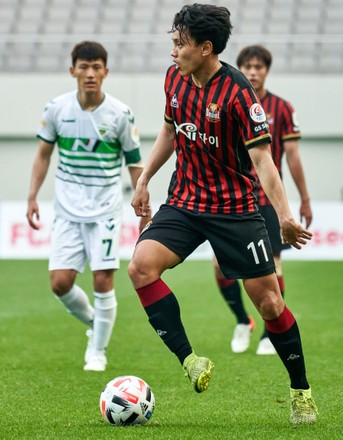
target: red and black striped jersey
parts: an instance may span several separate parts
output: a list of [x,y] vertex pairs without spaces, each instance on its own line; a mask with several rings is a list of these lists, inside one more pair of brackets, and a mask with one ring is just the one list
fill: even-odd
[[255,211],[257,202],[254,179],[251,173],[252,164],[247,150],[272,141],[264,112],[252,86],[241,72],[222,61],[222,67],[203,88],[197,87],[190,76],[182,77],[176,66],[171,66],[167,72],[165,82],[166,105],[165,110],[165,121],[174,125],[175,135],[176,167],[169,186],[167,204],[197,212],[208,213],[237,214]]
[[[271,150],[273,159],[282,179],[281,163],[284,151],[284,141],[291,140],[298,140],[301,136],[295,112],[291,104],[283,99],[267,91],[267,94],[262,98],[261,103],[266,114],[267,120],[272,138]],[[255,171],[253,171],[257,181],[258,201],[261,206],[271,204],[257,178]]]

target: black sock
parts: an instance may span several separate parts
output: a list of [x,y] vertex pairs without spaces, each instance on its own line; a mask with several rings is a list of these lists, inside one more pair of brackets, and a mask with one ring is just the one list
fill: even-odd
[[181,364],[182,365],[185,358],[193,352],[189,342],[182,323],[180,309],[178,302],[174,294],[170,293],[161,299],[144,308],[149,318],[150,323],[167,346],[178,358]]
[[282,333],[274,333],[268,332],[269,337],[283,363],[288,371],[291,382],[291,388],[296,389],[308,389],[309,385],[306,376],[305,364],[299,330],[296,321],[295,321],[291,327],[286,331]]
[[243,305],[241,292],[240,285],[236,279],[232,284],[224,286],[218,284],[223,297],[232,311],[236,317],[237,323],[242,324],[250,324],[249,317]]

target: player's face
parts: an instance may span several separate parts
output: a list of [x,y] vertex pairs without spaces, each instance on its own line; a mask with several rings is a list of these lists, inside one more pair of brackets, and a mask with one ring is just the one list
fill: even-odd
[[256,91],[263,89],[265,80],[268,74],[268,70],[266,66],[262,60],[255,57],[250,59],[250,60],[240,67],[241,72],[245,75],[254,87]]
[[172,36],[173,48],[171,52],[171,55],[175,64],[178,66],[180,74],[183,76],[186,76],[190,74],[196,75],[203,65],[204,61],[202,45],[196,45],[195,41],[191,39],[186,40],[185,38],[181,39],[180,36],[179,31],[175,31]]
[[73,77],[77,79],[78,87],[79,91],[86,93],[96,93],[100,91],[102,83],[104,79],[108,75],[108,70],[105,66],[103,60],[100,59],[96,60],[87,60],[77,59],[75,66],[70,68],[70,72]]

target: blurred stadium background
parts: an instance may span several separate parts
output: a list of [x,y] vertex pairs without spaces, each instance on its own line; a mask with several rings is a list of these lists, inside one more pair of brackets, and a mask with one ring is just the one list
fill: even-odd
[[[12,201],[25,202],[33,159],[36,149],[35,131],[45,103],[51,98],[74,88],[76,83],[68,74],[71,48],[82,39],[96,40],[104,44],[109,53],[110,77],[104,82],[104,89],[130,105],[134,112],[142,140],[142,153],[145,158],[163,121],[164,98],[163,93],[164,73],[171,60],[170,55],[171,43],[168,33],[174,14],[188,1],[172,0],[0,0],[0,57],[1,61],[0,88],[2,100],[0,133],[0,157],[1,169],[0,202]],[[245,45],[259,43],[265,45],[273,53],[273,65],[267,81],[267,88],[290,101],[296,109],[303,136],[300,146],[306,177],[312,200],[319,203],[333,202],[340,210],[343,205],[343,179],[341,169],[343,161],[343,123],[341,98],[343,94],[343,0],[209,0],[200,2],[227,6],[231,12],[234,28],[232,37],[221,58],[234,65],[238,51]],[[151,193],[153,201],[164,200],[173,160],[152,180]],[[40,200],[50,201],[53,195],[53,165],[40,194]],[[286,167],[284,181],[290,200],[296,203],[299,197]],[[335,230],[335,243],[343,247],[343,230]]]

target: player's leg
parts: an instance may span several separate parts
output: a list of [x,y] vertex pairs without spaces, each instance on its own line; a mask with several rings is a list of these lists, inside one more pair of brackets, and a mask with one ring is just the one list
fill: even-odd
[[[276,273],[281,293],[284,297],[284,282],[282,274],[281,259],[281,251],[291,248],[289,244],[283,244],[281,240],[279,221],[272,205],[266,205],[264,206],[260,206],[260,212],[264,219],[273,252],[273,256],[274,260]],[[270,355],[277,354],[269,338],[265,324],[256,352],[259,355]]]
[[94,298],[94,314],[92,330],[89,333],[89,339],[85,355],[85,363],[84,370],[89,371],[104,371],[107,363],[106,351],[109,344],[116,318],[117,312],[117,301],[114,286],[114,270],[118,269],[120,264],[119,259],[119,246],[121,227],[121,217],[103,220],[88,224],[82,225],[82,234],[86,253],[88,257],[93,276]]
[[[261,355],[273,355],[277,353],[274,347],[269,338],[268,331],[264,322],[264,330],[261,336],[256,352],[256,354]],[[282,273],[281,266],[281,258],[280,254],[273,254],[277,279],[282,297],[284,297],[284,290]]]
[[250,298],[259,312],[261,316],[265,321],[269,337],[277,352],[288,372],[291,383],[291,402],[292,406],[291,419],[292,423],[315,423],[317,415],[317,410],[311,395],[311,390],[306,375],[305,363],[299,329],[295,318],[283,301],[275,274],[266,275],[266,276],[244,280],[244,286]]
[[92,326],[93,316],[93,308],[86,293],[80,287],[75,284],[77,273],[83,271],[86,259],[83,248],[82,238],[81,237],[78,224],[58,218],[56,218],[53,226],[51,255],[49,261],[50,281],[52,290],[60,302],[64,305],[68,312],[88,326]]
[[239,278],[243,279],[245,289],[253,303],[266,323],[270,339],[289,374],[291,382],[292,404],[291,419],[293,423],[313,423],[316,419],[316,410],[306,376],[305,365],[299,330],[295,318],[286,306],[281,295],[275,272],[275,266],[270,242],[263,219],[258,213],[245,215],[242,221],[236,222],[228,220],[222,224],[219,220],[214,222],[209,239],[222,271],[227,278]]
[[158,335],[170,350],[176,355],[197,392],[201,392],[207,389],[213,365],[207,358],[199,358],[194,354],[181,320],[180,307],[175,295],[167,285],[162,281],[161,276],[164,271],[177,265],[193,251],[204,239],[195,231],[191,229],[191,223],[185,226],[182,221],[187,221],[182,213],[172,208],[163,206],[157,213],[148,228],[144,231],[140,237],[128,269],[129,274],[141,302],[147,314],[150,323]]
[[94,316],[92,329],[86,334],[89,338],[87,348],[85,354],[85,362],[84,371],[105,371],[107,362],[106,351],[109,343],[116,318],[117,310],[117,302],[113,285],[113,269],[107,270],[99,270],[93,272],[94,293]]
[[241,353],[246,351],[250,344],[250,336],[255,326],[253,318],[248,316],[244,306],[240,286],[238,280],[229,279],[225,277],[220,268],[216,257],[214,256],[213,261],[216,281],[219,289],[224,299],[235,316],[237,321],[231,342],[231,348],[234,353]]

